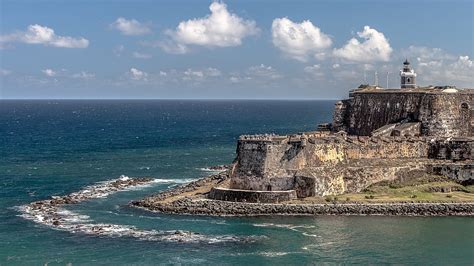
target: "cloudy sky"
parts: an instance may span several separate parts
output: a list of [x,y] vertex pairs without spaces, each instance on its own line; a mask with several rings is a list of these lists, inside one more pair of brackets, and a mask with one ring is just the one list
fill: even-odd
[[158,1],[91,0],[71,1],[14,1],[0,0],[0,98],[150,98],[221,99],[225,98],[254,99],[333,99],[346,97],[349,90],[365,82],[373,84],[376,70],[380,86],[386,87],[388,77],[389,87],[399,88],[398,73],[403,60],[408,57],[418,74],[418,85],[455,85],[459,87],[474,87],[473,44],[473,1],[289,1],[230,1],[219,2],[190,0]]

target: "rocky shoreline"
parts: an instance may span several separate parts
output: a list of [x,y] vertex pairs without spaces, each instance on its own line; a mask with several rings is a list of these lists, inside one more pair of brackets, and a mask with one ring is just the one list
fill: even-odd
[[325,204],[307,203],[252,203],[223,201],[207,199],[206,193],[199,193],[199,196],[188,196],[185,194],[201,188],[204,185],[210,186],[224,182],[228,177],[226,173],[222,173],[204,178],[179,187],[172,188],[168,190],[141,200],[131,202],[130,206],[136,207],[155,212],[170,214],[200,215],[219,216],[252,216],[275,215],[356,215],[411,216],[474,216],[474,202],[458,203],[432,203],[408,202],[386,203],[323,203]]
[[242,237],[231,235],[219,235],[213,236],[182,230],[159,231],[155,230],[144,230],[128,225],[124,225],[104,223],[94,223],[87,215],[83,215],[66,209],[64,207],[92,199],[103,198],[109,195],[132,187],[143,186],[153,183],[155,180],[151,178],[130,178],[122,175],[120,178],[98,183],[87,187],[79,191],[63,196],[53,196],[49,199],[37,201],[24,205],[18,207],[22,217],[37,223],[59,230],[67,231],[73,233],[82,233],[88,235],[115,237],[130,237],[148,241],[180,242],[193,243],[204,243],[239,242],[251,242],[256,241],[261,238],[257,236]]

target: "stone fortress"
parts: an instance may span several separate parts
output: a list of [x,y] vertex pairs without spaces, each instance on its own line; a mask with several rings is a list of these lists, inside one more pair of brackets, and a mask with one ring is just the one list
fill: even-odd
[[237,155],[230,171],[230,181],[228,187],[214,187],[209,194],[208,198],[220,200],[255,202],[279,202],[300,198],[359,192],[370,185],[385,180],[402,180],[411,176],[426,174],[443,175],[463,184],[472,184],[474,180],[474,89],[460,89],[449,86],[439,86],[420,87],[416,86],[416,74],[407,60],[400,72],[401,89],[387,89],[376,86],[362,85],[349,93],[349,99],[336,102],[332,123],[319,125],[316,131],[283,136],[270,134],[260,135],[244,135],[239,138],[237,148]]

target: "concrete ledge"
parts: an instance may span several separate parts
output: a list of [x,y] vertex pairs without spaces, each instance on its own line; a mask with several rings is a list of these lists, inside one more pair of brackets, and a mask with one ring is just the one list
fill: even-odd
[[292,200],[297,198],[295,190],[279,191],[266,191],[244,190],[213,187],[210,192],[208,198],[218,200],[237,202],[274,203],[282,202]]

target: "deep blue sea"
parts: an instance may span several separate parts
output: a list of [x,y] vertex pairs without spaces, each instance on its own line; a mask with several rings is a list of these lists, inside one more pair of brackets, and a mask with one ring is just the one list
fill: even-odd
[[[333,101],[190,101],[171,100],[121,101],[68,101],[64,100],[24,101],[0,101],[0,265],[79,265],[102,264],[112,265],[201,264],[269,265],[316,264],[380,264],[384,263],[401,264],[474,265],[474,218],[452,217],[272,217],[228,218],[193,216],[163,215],[127,207],[128,202],[178,184],[184,180],[202,177],[210,174],[204,169],[210,166],[229,163],[234,159],[236,139],[242,134],[265,133],[288,133],[314,130],[317,124],[331,120]],[[116,178],[121,175],[154,177],[168,181],[139,189],[132,189],[76,205],[67,206],[69,210],[87,216],[93,222],[132,226],[145,230],[188,230],[212,237],[227,235],[241,237],[256,236],[258,240],[251,242],[189,243],[141,240],[127,237],[101,237],[56,230],[20,217],[18,206],[54,195],[65,195],[97,182]]]

